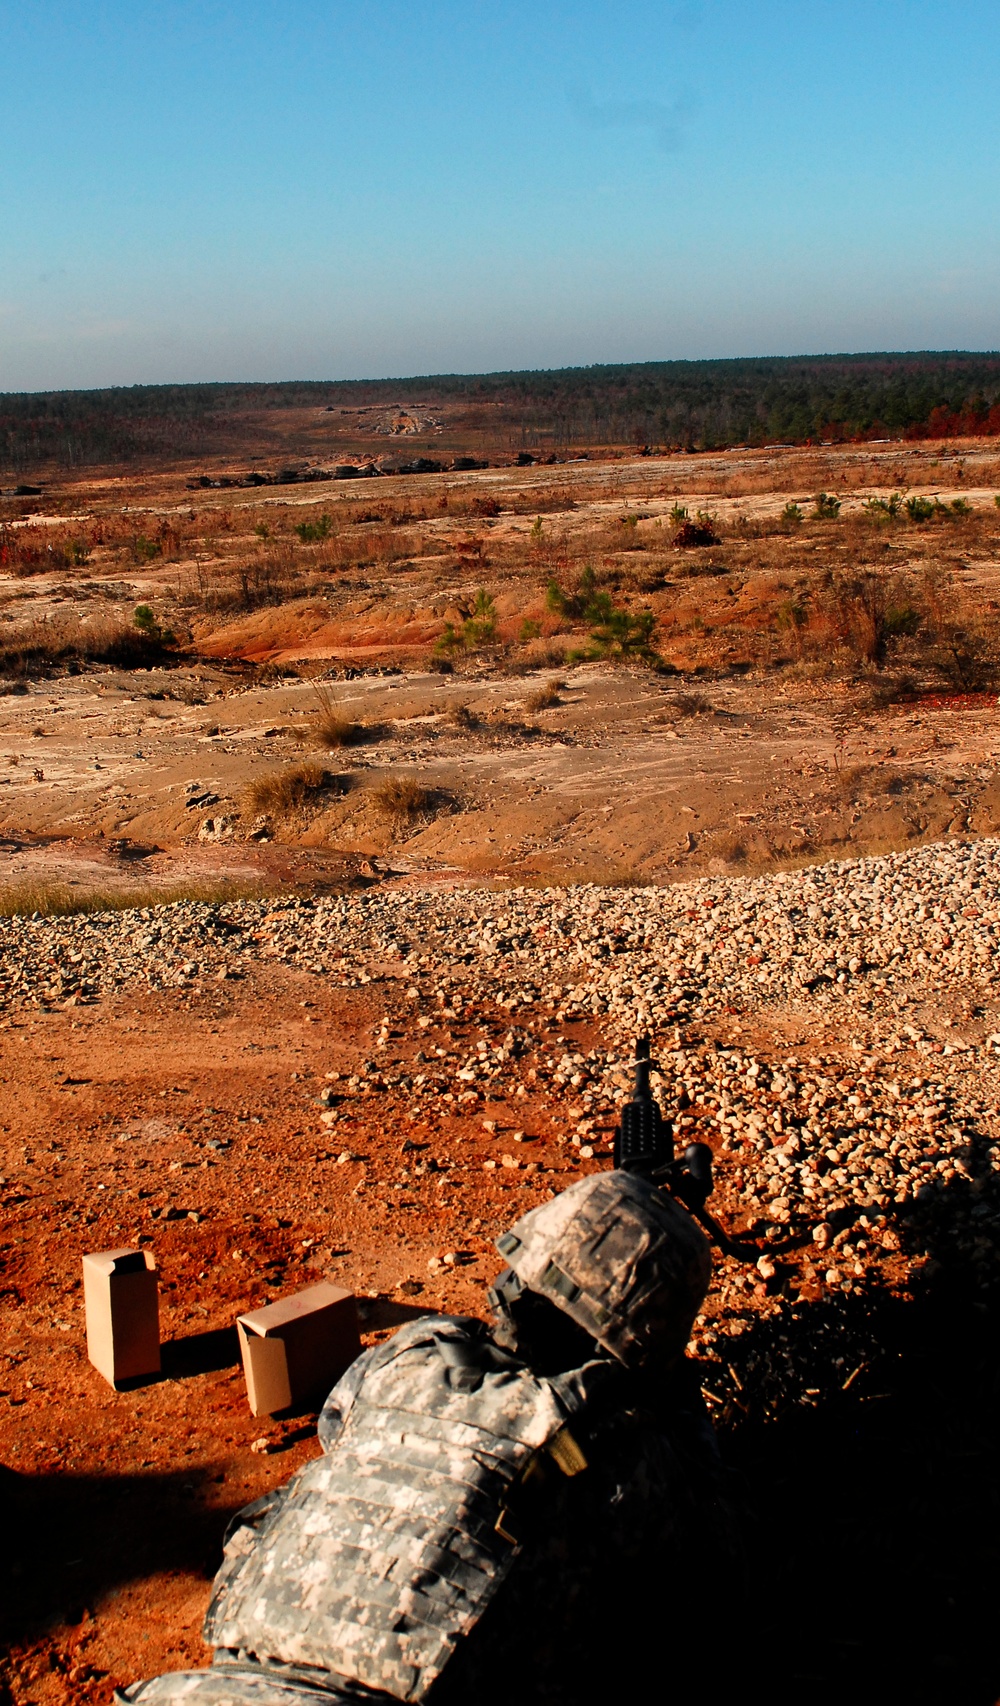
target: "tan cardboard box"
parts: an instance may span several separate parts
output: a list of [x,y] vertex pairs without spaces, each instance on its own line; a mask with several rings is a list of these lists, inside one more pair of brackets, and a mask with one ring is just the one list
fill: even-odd
[[328,1283],[320,1283],[237,1319],[237,1325],[251,1411],[255,1416],[274,1413],[313,1396],[325,1395],[361,1350],[355,1298],[348,1290]]
[[82,1265],[89,1360],[111,1385],[161,1372],[158,1306],[158,1279],[152,1252],[140,1249],[123,1249],[84,1255]]

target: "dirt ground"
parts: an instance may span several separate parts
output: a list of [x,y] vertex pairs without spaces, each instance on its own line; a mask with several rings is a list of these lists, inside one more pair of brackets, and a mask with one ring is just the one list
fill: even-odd
[[[996,684],[986,667],[959,681],[940,664],[950,614],[921,651],[904,626],[880,660],[853,653],[822,602],[841,567],[885,565],[917,594],[939,572],[989,628],[1000,596],[1000,473],[991,447],[856,447],[596,462],[238,491],[187,488],[196,471],[51,484],[42,500],[5,502],[0,539],[32,539],[32,559],[0,569],[0,641],[9,648],[0,701],[0,899],[15,912],[106,899],[391,885],[637,883],[770,870],[1000,830]],[[20,1548],[5,1548],[3,1687],[12,1706],[109,1701],[113,1685],[206,1658],[198,1632],[228,1517],[317,1451],[310,1413],[262,1422],[248,1414],[233,1325],[236,1313],[327,1275],[359,1293],[366,1343],[427,1308],[484,1313],[484,1287],[501,1265],[492,1241],[520,1212],[603,1161],[559,1142],[561,1104],[512,1070],[508,1093],[476,1111],[412,1119],[403,1095],[326,1130],[318,1100],[327,1073],[356,1069],[391,1004],[384,988],[340,988],[276,963],[232,983],[0,1014],[0,1127],[4,1196],[0,1474]],[[835,1403],[785,1419],[736,1415],[724,1438],[752,1509],[737,1676],[777,1700],[896,1699],[986,1706],[998,1696],[991,1630],[998,1484],[988,1468],[998,1383],[992,1304],[934,1289],[885,1295],[879,1389],[848,1384]],[[151,1244],[160,1268],[164,1380],[116,1394],[86,1362],[79,1263],[84,1250]],[[588,565],[623,608],[655,610],[659,670],[637,656],[587,655],[587,622],[552,609],[549,581],[572,593]],[[178,642],[141,669],[59,653],[58,638],[90,623],[130,622],[142,603]],[[882,528],[863,505],[898,488],[970,505],[924,527]],[[711,511],[720,541],[696,573],[671,539],[675,506]],[[471,1006],[431,1035],[443,1050],[498,1032],[507,1016]],[[308,765],[322,774],[291,807],[262,807],[255,786]],[[784,506],[822,489],[842,495],[840,521],[784,524]],[[763,1057],[789,1045],[780,1021],[744,1013],[741,1037]],[[447,627],[469,634],[479,588],[489,590],[495,631],[485,641],[440,648]],[[523,1132],[529,1165],[483,1167],[498,1151],[483,1112],[502,1133]],[[720,1655],[705,1661],[704,1698],[725,1669],[727,1584],[708,1584],[720,1602]],[[389,810],[382,784],[402,778],[424,790],[412,811]],[[602,1042],[600,1026],[563,1020],[559,1036],[582,1050]],[[354,745],[324,746],[321,725],[334,716],[361,728]],[[388,1057],[407,1065],[417,1048],[399,1009]],[[261,603],[240,591],[240,569],[281,582]],[[297,543],[301,521],[333,516],[328,538]],[[16,660],[41,635],[56,636],[41,665]],[[741,1202],[722,1176],[719,1211],[735,1223]]]
[[[14,1706],[108,1701],[113,1684],[206,1659],[199,1631],[228,1518],[317,1452],[313,1413],[258,1420],[249,1414],[233,1328],[235,1314],[325,1276],[357,1290],[368,1344],[426,1308],[484,1314],[484,1287],[501,1266],[492,1240],[526,1208],[607,1160],[565,1146],[566,1107],[513,1063],[500,1093],[475,1110],[416,1118],[398,1093],[325,1131],[318,1096],[329,1071],[353,1071],[392,1012],[385,1064],[414,1060],[403,1000],[384,986],[336,990],[304,972],[272,966],[182,1001],[171,990],[7,1018],[0,1033],[6,1195],[0,1451],[12,1533],[20,1539],[4,1556],[5,1689]],[[996,1482],[984,1473],[995,1414],[996,1378],[992,1317],[964,1296],[903,1287],[814,1306],[848,1362],[829,1399],[783,1412],[750,1399],[723,1426],[724,1446],[749,1506],[750,1573],[736,1605],[716,1582],[724,1638],[697,1697],[711,1699],[722,1678],[782,1658],[768,1690],[776,1700],[835,1699],[863,1670],[858,1699],[990,1700],[989,1596],[996,1574],[995,1525],[982,1519]],[[116,1394],[86,1361],[79,1255],[138,1242],[154,1249],[160,1273],[164,1379]],[[468,1004],[460,1017],[419,1038],[448,1050],[499,1034],[507,1015]],[[740,1025],[744,1045],[763,1059],[789,1045],[782,1017]],[[743,1223],[740,1193],[723,1167],[715,1208],[732,1228]],[[598,1027],[549,1021],[569,1048],[587,1049]],[[739,1363],[748,1394],[755,1358],[752,1333]],[[815,1297],[805,1250],[802,1297]],[[498,1143],[522,1164],[497,1166]]]

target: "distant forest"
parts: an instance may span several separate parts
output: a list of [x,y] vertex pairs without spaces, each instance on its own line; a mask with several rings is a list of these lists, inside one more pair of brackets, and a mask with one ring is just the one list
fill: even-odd
[[410,405],[460,407],[453,434],[474,436],[480,447],[570,449],[619,445],[712,450],[734,445],[1000,434],[1000,353],[919,352],[805,357],[656,362],[516,373],[430,376],[379,381],[298,382],[274,384],[182,384],[24,394],[0,394],[0,470],[21,476],[51,468],[70,470],[121,464],[153,464],[212,456],[239,456],[250,442],[268,444],[268,414],[284,410]]

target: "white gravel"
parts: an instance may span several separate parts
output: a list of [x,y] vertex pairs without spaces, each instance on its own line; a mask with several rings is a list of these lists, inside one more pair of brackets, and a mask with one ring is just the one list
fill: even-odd
[[[728,1214],[776,1249],[755,1274],[722,1262],[716,1319],[701,1324],[703,1351],[746,1330],[752,1315],[790,1307],[780,1295],[782,1243],[808,1247],[810,1277],[829,1298],[864,1292],[884,1274],[908,1285],[931,1262],[949,1261],[984,1288],[994,1281],[1000,1210],[1000,1033],[1000,842],[955,843],[759,878],[719,877],[665,888],[480,891],[381,887],[341,897],[186,904],[62,919],[0,919],[0,1002],[8,1009],[94,999],[135,988],[205,987],[273,961],[351,987],[379,981],[407,1004],[415,1027],[493,1003],[508,1030],[504,1045],[428,1061],[423,1073],[379,1071],[375,1060],[325,1099],[402,1090],[412,1112],[429,1114],[442,1099],[473,1112],[485,1094],[551,1094],[560,1128],[583,1150],[603,1156],[625,1079],[617,1067],[638,1031],[652,1030],[662,1069],[660,1094],[683,1139],[707,1135],[717,1151],[721,1199]],[[605,1047],[582,1052],[550,1035],[561,1021],[594,1020]],[[754,1053],[745,1031],[770,1023],[771,1041]],[[784,1024],[806,1039],[781,1049],[772,1037]]]

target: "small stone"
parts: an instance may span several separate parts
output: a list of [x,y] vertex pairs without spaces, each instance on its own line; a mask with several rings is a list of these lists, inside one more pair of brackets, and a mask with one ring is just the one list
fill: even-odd
[[423,1289],[423,1283],[413,1278],[407,1278],[400,1282],[397,1289],[404,1294],[410,1296],[417,1296]]
[[506,1153],[501,1156],[501,1163],[504,1168],[516,1170],[521,1165],[517,1158],[512,1155]]
[[249,1448],[252,1453],[259,1454],[269,1454],[273,1448],[272,1443],[266,1436],[262,1436],[252,1441]]
[[814,1227],[812,1234],[812,1240],[821,1249],[826,1248],[831,1242],[833,1235],[833,1230],[829,1222],[821,1222]]
[[589,1144],[583,1144],[580,1148],[579,1153],[582,1159],[591,1159],[594,1154],[593,1146]]
[[768,1255],[763,1255],[758,1258],[756,1264],[757,1270],[765,1281],[769,1280],[775,1277],[777,1270],[775,1263]]
[[489,1134],[494,1134],[497,1130],[497,1122],[492,1119],[486,1118],[481,1121],[482,1128]]

